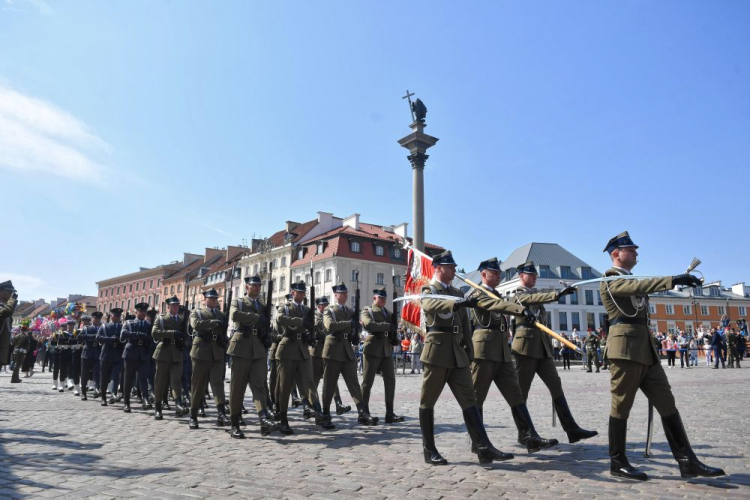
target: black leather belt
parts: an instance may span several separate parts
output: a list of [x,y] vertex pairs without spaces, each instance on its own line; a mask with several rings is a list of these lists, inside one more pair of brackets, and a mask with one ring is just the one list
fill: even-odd
[[287,338],[294,340],[302,340],[303,336],[303,334],[301,333],[286,333],[285,332],[284,337]]
[[641,326],[647,327],[648,325],[647,320],[643,318],[639,318],[619,317],[621,318],[616,318],[610,321],[610,326],[614,326],[618,324],[623,324]]
[[173,339],[163,339],[161,340],[162,344],[166,345],[170,345],[175,344],[175,340]]
[[339,337],[340,335],[344,340],[348,340],[349,336],[349,333],[336,332],[334,333],[328,334],[330,335],[337,338],[338,341]]
[[451,327],[427,327],[427,333],[439,332],[440,333],[451,333],[451,329],[452,329],[452,333],[459,333],[459,327],[458,325],[454,325]]

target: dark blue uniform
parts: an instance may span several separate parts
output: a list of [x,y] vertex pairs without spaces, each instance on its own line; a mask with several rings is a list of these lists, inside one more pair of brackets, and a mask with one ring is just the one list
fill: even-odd
[[76,342],[72,334],[66,331],[61,331],[58,337],[59,363],[60,367],[59,372],[59,379],[61,383],[59,388],[59,392],[63,392],[70,379],[72,376],[73,347]]
[[725,368],[725,363],[723,353],[723,340],[721,334],[716,330],[713,335],[711,339],[711,346],[714,352],[715,362],[714,368],[718,368],[719,361],[721,360],[722,368]]
[[111,381],[111,393],[113,397],[117,391],[123,363],[120,335],[122,324],[110,322],[105,325],[100,326],[95,338],[97,343],[101,345],[99,360],[100,360],[100,386],[102,401],[102,405],[106,404],[106,397],[107,389]]
[[150,332],[152,324],[145,320],[127,320],[123,325],[120,335],[121,340],[126,342],[122,357],[124,361],[124,381],[123,392],[126,410],[130,405],[130,396],[132,385],[137,374],[137,381],[143,400],[144,409],[146,409],[148,398],[148,375],[150,370],[152,339]]
[[92,325],[87,325],[78,334],[79,341],[83,343],[83,349],[81,355],[81,385],[82,399],[87,399],[87,385],[93,374],[94,389],[98,392],[100,385],[100,364],[99,359],[101,354],[101,350],[96,339],[97,333],[100,327]]

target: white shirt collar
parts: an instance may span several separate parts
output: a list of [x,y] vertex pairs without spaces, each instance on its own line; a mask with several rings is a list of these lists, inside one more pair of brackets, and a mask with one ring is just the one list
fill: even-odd
[[627,275],[631,275],[632,273],[623,268],[616,266],[613,265],[613,268],[621,272],[622,274]]

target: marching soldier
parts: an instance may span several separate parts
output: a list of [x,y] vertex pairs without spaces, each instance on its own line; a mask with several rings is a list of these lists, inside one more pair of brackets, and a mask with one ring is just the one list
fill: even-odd
[[107,391],[111,382],[112,386],[110,404],[115,403],[115,394],[117,391],[123,363],[120,336],[122,327],[121,316],[123,311],[120,307],[110,309],[111,321],[101,326],[96,335],[96,341],[102,346],[99,359],[100,363],[100,376],[101,406],[108,406]]
[[162,314],[156,317],[153,325],[152,334],[153,339],[157,344],[152,356],[156,364],[154,383],[155,410],[154,415],[155,420],[163,420],[162,405],[170,382],[175,405],[175,416],[180,417],[186,413],[182,400],[182,388],[181,379],[183,371],[183,352],[185,345],[184,318],[179,315],[180,300],[174,296],[166,300],[168,310],[168,314]]
[[[316,299],[315,324],[315,344],[309,348],[312,360],[314,389],[317,392],[319,384],[324,372],[324,361],[322,356],[326,335],[323,319],[323,312],[329,304],[328,298],[324,296]],[[333,398],[336,406],[336,411],[337,415],[341,415],[351,411],[351,406],[347,405],[343,405],[340,395],[339,388],[337,383],[334,390],[334,394]]]
[[206,303],[205,307],[192,310],[190,317],[190,324],[194,331],[193,345],[190,353],[193,364],[193,372],[191,382],[192,387],[189,429],[198,429],[199,425],[197,420],[199,407],[204,397],[207,385],[210,381],[211,388],[218,411],[217,426],[226,426],[229,422],[224,403],[225,399],[224,384],[224,354],[228,343],[226,334],[228,325],[225,314],[218,308],[218,292],[213,288],[203,293]]
[[[601,296],[608,316],[610,326],[607,353],[610,363],[612,403],[609,424],[609,452],[611,460],[610,471],[612,475],[629,479],[642,480],[648,479],[647,475],[631,466],[625,454],[627,422],[638,388],[642,391],[661,416],[665,433],[673,455],[677,461],[683,478],[702,476],[712,477],[724,475],[723,469],[708,467],[699,461],[691,447],[668,381],[649,331],[648,294],[668,290],[678,285],[697,287],[702,283],[695,275],[683,275],[643,279],[617,279],[610,281],[603,281],[600,285]],[[613,266],[604,273],[606,277],[628,276],[637,262],[637,247],[626,231],[610,239],[604,250],[610,255]]]
[[88,383],[92,376],[95,389],[94,398],[99,397],[100,359],[100,347],[96,339],[97,334],[102,325],[101,320],[104,314],[100,311],[96,311],[91,314],[93,320],[93,324],[87,325],[79,332],[78,337],[80,341],[84,344],[81,356],[81,400],[86,401],[87,397]]
[[[421,357],[424,368],[419,414],[423,443],[424,462],[433,465],[444,465],[448,463],[437,450],[434,439],[434,407],[445,385],[448,384],[463,412],[464,420],[480,463],[513,459],[513,455],[504,453],[494,448],[487,435],[477,403],[469,365],[473,358],[472,332],[466,308],[476,307],[478,303],[476,298],[465,299],[461,291],[451,286],[455,273],[456,264],[450,251],[445,251],[433,258],[434,276],[430,283],[421,288],[421,306],[426,318],[426,337]],[[456,301],[429,297],[433,295],[447,295],[457,297]]]
[[324,327],[327,333],[322,355],[324,362],[323,387],[323,410],[326,421],[330,423],[330,405],[339,376],[343,376],[351,397],[355,403],[358,410],[358,424],[363,425],[377,425],[377,419],[372,417],[366,404],[363,400],[357,376],[357,359],[352,348],[353,340],[358,343],[358,339],[352,337],[355,333],[360,318],[354,316],[354,311],[347,307],[348,291],[344,283],[332,287],[337,304],[326,307],[323,313]]
[[17,291],[13,286],[11,280],[0,283],[0,368],[10,363],[11,349],[11,344],[12,316],[15,311],[17,304]]
[[549,336],[533,326],[533,322],[545,323],[546,317],[545,303],[557,302],[560,297],[574,293],[576,288],[567,287],[560,291],[539,293],[534,290],[538,274],[533,262],[529,261],[517,267],[520,285],[515,294],[516,302],[530,310],[533,317],[528,323],[523,322],[517,326],[512,345],[512,349],[516,362],[516,372],[524,400],[527,401],[530,388],[534,378],[538,374],[548,389],[553,400],[553,406],[568,437],[570,444],[596,436],[599,432],[584,430],[578,426],[567,403],[559,376],[553,360],[553,352]]
[[73,318],[69,318],[64,323],[60,322],[61,330],[58,335],[59,365],[60,363],[59,377],[60,385],[58,391],[63,393],[66,387],[70,390],[74,387],[70,382],[72,363],[72,348],[75,341],[73,334],[73,330],[75,323]]
[[383,286],[373,290],[373,305],[362,309],[360,319],[368,335],[364,341],[363,354],[364,358],[363,366],[362,396],[365,407],[369,409],[370,392],[377,372],[381,370],[385,389],[386,423],[398,423],[404,420],[404,416],[396,415],[393,410],[396,380],[392,354],[394,345],[398,341],[396,323],[392,322],[392,312],[388,312],[385,306],[387,291]]
[[587,372],[592,373],[592,362],[596,363],[595,364],[597,374],[600,370],[600,364],[598,355],[598,351],[600,348],[600,342],[596,332],[589,328],[585,344],[587,352]]
[[727,332],[726,336],[727,350],[728,362],[729,368],[734,368],[736,360],[737,368],[741,368],[740,365],[740,360],[739,353],[737,347],[737,342],[738,336],[734,328],[730,329],[728,327],[724,330]]
[[288,407],[290,395],[296,381],[300,386],[303,394],[312,405],[317,425],[325,429],[331,429],[335,428],[329,420],[324,419],[317,393],[313,384],[312,364],[310,357],[308,340],[314,329],[314,321],[312,311],[303,304],[306,294],[306,286],[304,281],[292,284],[292,303],[277,307],[277,321],[279,332],[283,337],[279,342],[276,352],[276,358],[278,366],[278,394],[277,403],[279,410],[280,430],[282,434],[289,435],[294,433],[288,423]]
[[[272,410],[278,415],[278,363],[276,359],[276,352],[281,336],[277,333],[272,335],[272,344],[268,351],[270,369],[268,377],[269,379],[269,394],[272,404]],[[292,293],[285,295],[285,304],[290,304],[292,300]]]
[[123,412],[131,413],[130,400],[131,394],[136,375],[142,398],[142,410],[148,410],[152,408],[148,400],[148,383],[147,378],[150,361],[149,356],[150,346],[153,340],[150,334],[151,325],[146,318],[149,304],[143,302],[135,304],[136,318],[132,320],[128,320],[123,324],[120,335],[120,340],[126,343],[122,356],[124,363],[124,380],[123,387],[124,403]]
[[23,364],[32,341],[31,333],[25,325],[21,325],[21,331],[14,336],[11,342],[13,350],[13,357],[14,367],[10,383],[20,383],[22,382],[19,376],[19,372]]
[[50,371],[53,377],[53,385],[52,390],[57,391],[58,389],[60,365],[59,364],[60,348],[58,339],[59,339],[60,332],[56,331],[51,334],[48,349],[46,355],[50,360]]
[[261,280],[258,275],[245,278],[246,295],[231,302],[229,316],[233,324],[233,332],[227,352],[232,358],[230,386],[230,402],[231,437],[241,439],[245,437],[240,427],[240,423],[246,386],[250,386],[261,427],[261,435],[265,436],[276,430],[276,426],[269,416],[267,409],[268,396],[265,382],[267,374],[267,347],[270,347],[270,320],[265,313],[266,305],[259,300]]
[[[83,340],[79,337],[81,330],[80,324],[79,328],[75,329],[73,335],[74,341],[71,347],[71,358],[72,362],[71,367],[71,373],[74,386],[74,396],[81,396],[80,387],[81,369],[83,345]],[[84,328],[90,325],[92,318],[89,314],[85,314],[80,318]]]

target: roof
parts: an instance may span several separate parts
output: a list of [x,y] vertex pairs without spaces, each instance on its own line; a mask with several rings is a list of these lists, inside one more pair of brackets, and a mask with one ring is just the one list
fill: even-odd
[[50,304],[45,303],[33,310],[28,312],[25,316],[28,317],[35,317],[39,315],[42,315],[46,313],[52,309]]
[[[517,249],[504,261],[500,265],[501,270],[504,271],[511,269],[515,270],[516,267],[530,260],[534,262],[537,267],[544,265],[550,268],[550,278],[560,278],[558,267],[570,267],[571,273],[575,279],[581,279],[581,268],[585,267],[590,268],[594,277],[602,277],[600,272],[558,244],[552,243],[540,243],[532,242]],[[504,280],[508,279],[506,274]]]
[[[211,264],[206,264],[203,259],[199,259],[183,267],[176,272],[162,280],[162,283],[170,282],[174,280],[175,282],[184,280],[185,277],[193,273],[198,271],[200,267],[204,267]],[[216,256],[215,259],[221,258],[220,256]]]
[[[288,233],[295,236],[291,239],[291,243],[295,243],[309,232],[318,222],[317,218],[300,224],[293,229]],[[286,229],[284,229],[275,233],[268,238],[274,248],[289,243],[285,237],[287,233]]]
[[[700,295],[695,296],[702,301],[707,300],[718,300],[723,302],[735,300],[744,301],[750,300],[749,298],[742,295],[735,294],[729,290],[720,288],[720,295],[711,295],[705,292]],[[651,297],[682,299],[692,299],[693,297],[692,289],[688,288],[679,288],[677,289],[669,290],[650,294]]]

